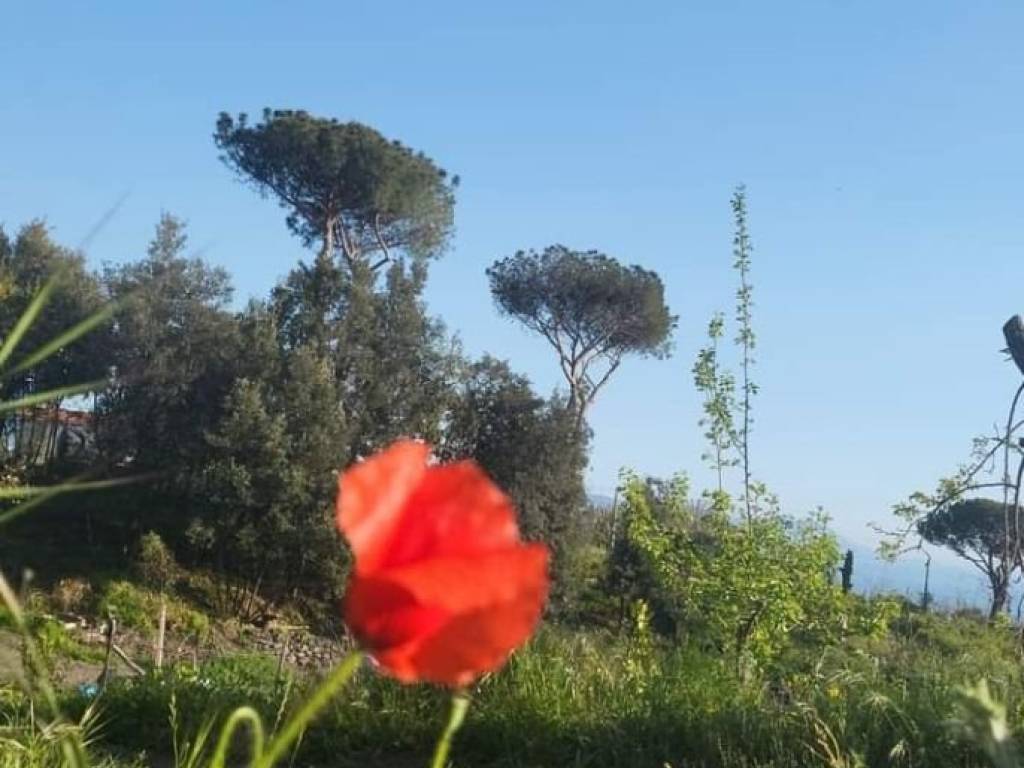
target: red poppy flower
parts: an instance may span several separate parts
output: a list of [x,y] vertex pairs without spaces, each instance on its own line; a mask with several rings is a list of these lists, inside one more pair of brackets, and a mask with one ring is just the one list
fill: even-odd
[[355,554],[355,564],[344,602],[345,622],[386,672],[404,682],[425,681],[460,686],[503,664],[509,654],[534,632],[548,591],[548,550],[544,545],[521,543],[511,502],[474,462],[427,466],[430,447],[410,441],[402,441],[346,471],[340,478],[336,520]]

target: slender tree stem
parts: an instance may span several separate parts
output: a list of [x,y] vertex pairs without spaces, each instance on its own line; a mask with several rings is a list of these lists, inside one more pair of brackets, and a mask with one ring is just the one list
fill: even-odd
[[453,737],[460,728],[463,723],[470,701],[469,697],[463,692],[458,692],[453,695],[452,704],[449,720],[436,745],[432,760],[429,768],[445,768]]
[[752,486],[749,455],[749,438],[751,427],[752,396],[757,392],[756,384],[751,380],[751,369],[754,363],[753,352],[757,341],[752,327],[752,286],[749,280],[751,244],[747,228],[747,215],[745,187],[741,185],[736,191],[731,202],[736,228],[734,239],[734,267],[739,274],[740,286],[736,294],[736,319],[740,327],[736,339],[742,351],[742,361],[741,370],[743,382],[742,419],[740,452],[744,481],[744,500],[746,520],[749,528],[752,521],[753,511],[751,493]]

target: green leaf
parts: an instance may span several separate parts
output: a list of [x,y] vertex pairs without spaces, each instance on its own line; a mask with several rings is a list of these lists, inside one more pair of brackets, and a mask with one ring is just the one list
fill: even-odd
[[63,398],[82,394],[105,387],[107,382],[103,378],[89,382],[52,389],[13,400],[0,403],[0,414],[48,402],[52,402]]
[[29,304],[0,348],[0,367],[7,361],[49,300],[62,274],[59,273],[50,278]]
[[110,318],[122,306],[123,302],[112,302],[66,331],[59,335],[26,358],[3,376],[6,377],[19,373],[36,365],[91,331]]

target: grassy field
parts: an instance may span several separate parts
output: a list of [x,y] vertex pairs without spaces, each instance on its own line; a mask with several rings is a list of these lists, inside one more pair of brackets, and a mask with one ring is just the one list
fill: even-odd
[[[995,698],[1005,703],[1011,726],[1024,720],[1020,656],[1012,629],[987,626],[974,617],[906,613],[895,621],[887,637],[826,647],[796,647],[770,668],[738,675],[735,665],[715,654],[660,641],[642,633],[621,634],[548,627],[501,672],[484,679],[474,690],[467,721],[457,740],[452,763],[457,766],[673,766],[988,766],[975,737],[964,738],[960,688],[986,678]],[[243,703],[254,706],[269,725],[281,721],[316,681],[302,676],[279,678],[273,658],[238,654],[193,669],[187,664],[115,682],[98,698],[88,731],[95,757],[120,764],[186,764],[184,752],[206,725]],[[378,676],[368,664],[301,740],[295,765],[425,765],[447,714],[447,693],[427,686],[403,686]],[[2,698],[8,734],[31,733],[25,699],[12,688]],[[84,716],[91,702],[72,689],[63,694],[64,709],[73,720]],[[44,765],[29,749],[20,753],[8,746],[10,765]]]

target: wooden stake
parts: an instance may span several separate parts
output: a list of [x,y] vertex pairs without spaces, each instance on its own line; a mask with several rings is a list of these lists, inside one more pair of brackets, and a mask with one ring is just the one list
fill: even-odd
[[276,683],[280,683],[287,654],[291,638],[291,632],[284,630],[284,637],[283,637],[280,651],[276,675]]
[[137,664],[131,660],[131,658],[115,642],[111,647],[114,653],[136,674],[141,676],[145,674],[145,670]]
[[158,633],[156,642],[155,657],[155,665],[157,669],[161,669],[163,665],[166,626],[167,610],[166,596],[161,595],[161,601],[158,625]]
[[112,614],[108,613],[106,649],[103,668],[99,678],[98,684],[101,689],[105,688],[109,678],[111,656],[114,645],[114,639],[116,628],[116,621]]

